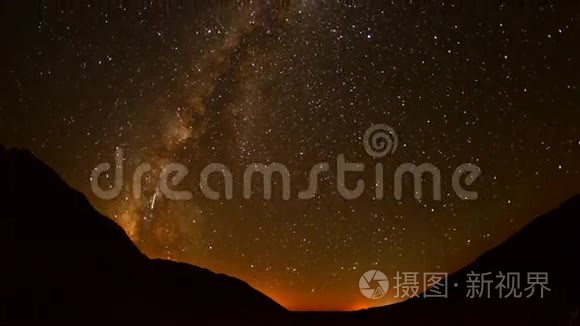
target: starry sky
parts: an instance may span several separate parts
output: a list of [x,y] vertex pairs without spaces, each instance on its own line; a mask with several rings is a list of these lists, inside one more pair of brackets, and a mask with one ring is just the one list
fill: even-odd
[[[371,301],[360,294],[357,281],[366,270],[379,269],[390,277],[397,272],[453,272],[503,240],[536,217],[580,191],[580,122],[579,4],[570,2],[493,2],[457,1],[439,5],[401,1],[253,1],[229,2],[151,1],[148,7],[142,1],[62,2],[1,3],[0,19],[4,45],[0,58],[0,140],[5,146],[27,148],[53,167],[71,186],[83,192],[99,211],[115,220],[147,255],[195,264],[242,279],[292,310],[349,310],[393,303],[391,295]],[[372,182],[375,163],[385,164],[387,179],[401,163],[432,163],[442,171],[442,200],[416,200],[408,187],[401,201],[392,197],[392,182],[386,181],[385,199],[377,200],[369,187],[359,199],[345,201],[337,191],[336,156],[343,153],[347,161],[364,163],[368,170],[346,180],[352,189],[358,177]],[[291,200],[282,200],[280,180],[274,178],[272,199],[242,197],[241,179],[247,164],[282,162],[292,174]],[[104,161],[113,164],[117,147],[125,150],[126,170],[122,194],[113,200],[100,199],[91,191],[89,178],[93,168]],[[218,161],[234,174],[234,198],[211,200],[202,195],[197,177],[204,166]],[[362,143],[364,131],[374,124],[388,124],[398,133],[399,145],[394,154],[378,159],[367,155]],[[191,173],[176,188],[193,192],[192,200],[171,201],[159,195],[157,174],[171,161],[186,165]],[[479,165],[483,174],[469,189],[479,192],[478,200],[462,201],[451,189],[451,176],[455,168],[466,161]],[[330,172],[320,174],[318,192],[313,199],[299,200],[295,194],[307,187],[310,168],[320,162],[330,162]],[[145,178],[142,198],[132,198],[131,172],[141,163],[150,163],[154,170]],[[212,187],[220,189],[219,179]]]

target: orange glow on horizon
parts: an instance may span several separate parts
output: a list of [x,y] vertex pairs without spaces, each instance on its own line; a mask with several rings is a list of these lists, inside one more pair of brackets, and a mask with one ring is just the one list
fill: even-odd
[[273,291],[262,291],[259,287],[255,287],[260,291],[290,311],[302,311],[306,312],[323,311],[337,311],[344,312],[362,310],[377,307],[392,305],[401,302],[393,298],[386,298],[379,300],[373,300],[367,299],[361,296],[360,300],[347,302],[338,302],[336,297],[318,297],[314,301],[312,297],[308,301],[303,294],[295,294],[281,293]]

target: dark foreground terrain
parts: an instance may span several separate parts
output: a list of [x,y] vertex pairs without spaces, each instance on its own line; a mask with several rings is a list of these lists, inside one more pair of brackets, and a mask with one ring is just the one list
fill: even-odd
[[[40,325],[58,323],[62,325],[197,325],[201,324],[302,325],[537,325],[580,325],[580,197],[572,198],[560,207],[538,218],[503,244],[487,252],[464,269],[450,276],[448,284],[464,284],[468,273],[501,272],[548,272],[550,288],[543,299],[474,299],[466,298],[465,288],[449,286],[449,299],[417,298],[397,305],[347,313],[296,313],[288,311],[266,296],[240,280],[186,264],[148,258],[139,251],[121,228],[111,220],[95,211],[82,194],[70,188],[57,174],[27,151],[0,148],[0,241],[3,263],[0,272],[0,325]],[[521,289],[526,287],[526,278],[522,277]]]

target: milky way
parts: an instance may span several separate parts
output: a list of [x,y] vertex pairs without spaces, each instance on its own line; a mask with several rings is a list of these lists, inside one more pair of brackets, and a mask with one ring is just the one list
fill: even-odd
[[[83,192],[97,209],[120,224],[147,255],[183,261],[239,277],[291,309],[351,309],[393,303],[391,295],[376,301],[361,296],[357,281],[366,270],[377,269],[392,277],[397,271],[455,271],[529,222],[532,218],[580,191],[580,104],[578,4],[520,6],[418,5],[316,2],[247,2],[206,6],[193,2],[167,2],[165,10],[139,5],[86,12],[82,22],[66,10],[57,14],[47,8],[43,20],[38,20],[39,8],[22,4],[26,19],[2,17],[3,33],[17,33],[11,52],[1,54],[5,67],[0,100],[0,138],[5,145],[28,148],[58,171],[72,186]],[[370,168],[381,162],[391,173],[398,164],[430,162],[441,169],[443,200],[416,201],[411,190],[399,201],[393,198],[392,182],[386,182],[385,198],[377,201],[372,190],[355,200],[344,200],[337,190],[336,159],[341,153],[350,162],[361,162]],[[242,197],[241,179],[249,163],[283,163],[292,175],[292,199],[283,201],[280,180],[275,180],[272,199]],[[124,189],[115,200],[103,200],[92,193],[89,179],[92,169],[102,162],[114,163],[115,149],[125,150]],[[199,172],[210,163],[221,163],[233,173],[233,199],[208,200],[199,189]],[[394,154],[378,159],[368,155],[362,143],[365,131],[374,124],[387,124],[397,132],[399,143]],[[480,193],[477,200],[463,201],[452,192],[451,177],[454,168],[466,162],[477,164],[484,171],[472,188]],[[159,175],[170,162],[184,164],[190,173],[175,189],[192,191],[192,200],[175,201],[165,198],[159,188]],[[295,194],[307,188],[310,169],[319,162],[330,162],[330,172],[319,175],[319,190],[313,199],[299,200]],[[153,169],[144,176],[142,197],[133,198],[132,173],[143,162]],[[373,168],[358,176],[372,181]],[[223,189],[223,184],[213,178],[212,188]],[[101,180],[103,186],[111,185],[112,175]],[[355,177],[345,180],[354,188]]]

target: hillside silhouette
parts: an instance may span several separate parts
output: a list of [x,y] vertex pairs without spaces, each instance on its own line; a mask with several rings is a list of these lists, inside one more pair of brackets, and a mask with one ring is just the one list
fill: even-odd
[[[423,324],[428,321],[428,325],[580,325],[580,278],[580,196],[575,196],[556,209],[539,217],[500,245],[486,252],[470,264],[447,278],[448,299],[419,297],[392,306],[369,309],[359,313],[360,320],[387,320],[398,325],[408,325]],[[502,297],[495,288],[499,283],[495,280],[489,290],[480,295],[468,297],[469,292],[468,285],[469,275],[488,273],[487,279],[492,279],[501,273],[505,275],[509,272],[520,275],[519,293],[521,297],[506,297],[507,289]],[[530,286],[527,277],[530,272],[548,273],[547,289],[540,298],[540,290],[537,286],[533,295],[527,299],[529,292],[523,291]],[[433,294],[433,290],[426,293]]]
[[[450,276],[447,281],[449,294],[447,299],[435,298],[417,298],[395,305],[352,312],[289,312],[277,303],[240,280],[187,264],[148,258],[134,245],[121,227],[96,211],[82,194],[69,187],[55,172],[26,150],[7,150],[0,146],[0,245],[3,250],[0,277],[0,325],[35,325],[51,323],[73,325],[187,325],[211,324],[290,325],[364,325],[368,324],[411,325],[580,325],[580,208],[580,196],[574,197],[558,208],[538,218],[497,247],[483,254],[471,264]],[[470,272],[480,273],[521,272],[521,289],[527,286],[525,275],[529,272],[546,272],[549,276],[549,289],[542,298],[467,298],[465,284]]]
[[254,320],[255,316],[282,313],[287,311],[277,303],[240,280],[191,265],[158,259],[149,259],[137,249],[121,227],[96,211],[82,194],[69,187],[57,174],[27,151],[0,148],[0,188],[1,226],[0,246],[3,250],[0,277],[0,325],[37,325],[47,321],[81,325],[88,324],[146,324],[155,325],[213,320]]

